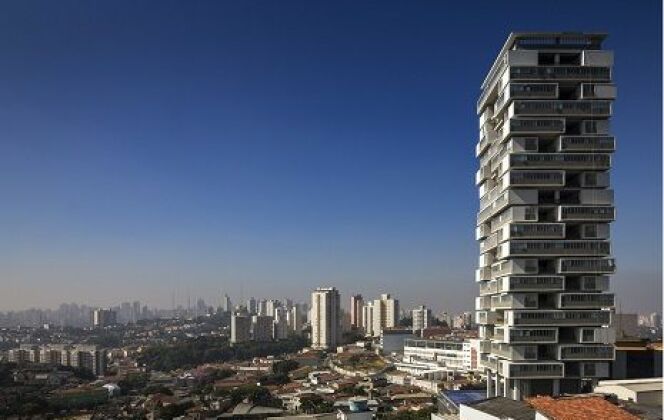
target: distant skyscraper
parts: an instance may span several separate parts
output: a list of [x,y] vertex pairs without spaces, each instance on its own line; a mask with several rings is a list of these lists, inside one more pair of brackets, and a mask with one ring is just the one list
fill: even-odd
[[267,314],[267,302],[265,299],[261,299],[257,304],[257,314],[260,315],[266,316]]
[[252,319],[249,315],[245,315],[233,313],[231,317],[231,336],[230,343],[240,343],[244,342],[249,341],[251,337],[250,333],[252,324]]
[[374,302],[369,300],[362,308],[362,325],[366,336],[374,336],[373,329],[374,323],[373,319],[374,313]]
[[299,305],[293,305],[287,313],[288,326],[290,330],[295,334],[300,334],[302,329],[303,322],[301,310]]
[[257,312],[257,303],[255,298],[251,297],[251,298],[247,300],[247,311],[251,314],[256,314]]
[[372,330],[373,336],[380,336],[384,328],[393,328],[398,325],[399,317],[399,301],[391,297],[390,294],[382,294],[380,298],[373,301],[373,323]]
[[266,315],[274,317],[275,315],[275,309],[280,306],[281,306],[279,301],[271,299],[266,302]]
[[361,294],[351,295],[350,302],[350,322],[352,327],[358,328],[362,328],[363,324],[362,317],[364,302]]
[[222,298],[222,310],[226,312],[230,312],[233,311],[233,307],[232,302],[228,294],[224,294]]
[[340,298],[338,290],[332,286],[328,288],[318,288],[312,294],[311,312],[312,344],[312,348],[323,349],[330,349],[335,348],[341,336],[340,315],[341,317]]
[[140,301],[134,301],[132,305],[132,322],[135,323],[139,320],[141,319],[141,305]]
[[258,342],[271,341],[273,337],[273,317],[268,316],[264,315],[254,315],[252,318],[252,334],[253,340]]
[[92,323],[93,327],[98,328],[102,328],[114,325],[117,323],[117,317],[116,312],[110,309],[105,309],[99,308],[92,311]]
[[286,308],[282,306],[275,308],[274,325],[274,332],[273,336],[275,340],[279,340],[287,338],[289,336],[289,332],[287,314],[288,312]]
[[481,339],[481,364],[486,368],[488,395],[520,399],[531,396],[581,392],[583,385],[609,375],[610,361],[614,360],[614,347],[607,333],[615,297],[609,293],[609,276],[615,269],[609,238],[609,223],[614,220],[615,212],[609,174],[615,143],[609,132],[609,121],[616,92],[612,79],[613,53],[601,49],[605,34],[559,33],[513,33],[509,37],[484,81],[477,105],[479,120],[479,139],[476,149],[479,165],[476,178],[480,199],[476,236],[481,251],[476,276],[480,291],[476,306]]
[[431,310],[425,306],[421,305],[411,311],[412,317],[412,330],[416,333],[424,329],[429,327],[431,324]]

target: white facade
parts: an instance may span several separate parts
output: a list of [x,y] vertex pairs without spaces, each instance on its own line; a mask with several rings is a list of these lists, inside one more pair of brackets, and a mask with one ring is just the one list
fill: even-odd
[[477,109],[480,130],[476,153],[479,163],[476,179],[480,200],[476,234],[480,249],[479,267],[475,273],[481,295],[476,299],[477,322],[480,326],[482,361],[488,376],[487,395],[519,399],[538,394],[580,393],[583,379],[596,379],[608,375],[609,362],[614,358],[613,343],[601,331],[609,328],[614,301],[613,294],[608,293],[609,279],[615,268],[611,253],[609,222],[613,221],[615,213],[609,173],[616,140],[608,132],[616,86],[612,84],[613,53],[600,48],[605,35],[570,33],[512,33],[483,83]]
[[393,328],[397,326],[399,318],[399,301],[391,297],[390,294],[382,294],[380,298],[373,301],[373,308],[371,334],[375,337],[379,337],[384,328]]
[[330,287],[328,288],[318,288],[312,293],[311,318],[311,327],[312,347],[316,349],[330,349],[336,347],[341,335],[341,319],[340,296],[336,288]]
[[367,302],[362,308],[362,318],[364,331],[366,336],[373,336],[373,317],[374,313],[373,302]]
[[421,331],[423,329],[428,328],[431,324],[431,310],[422,304],[420,307],[416,308],[411,311],[412,317],[412,330],[415,332]]

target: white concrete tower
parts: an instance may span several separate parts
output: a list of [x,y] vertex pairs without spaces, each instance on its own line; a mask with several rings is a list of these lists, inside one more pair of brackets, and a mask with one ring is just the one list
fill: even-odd
[[327,288],[319,288],[312,292],[311,319],[311,330],[312,347],[318,349],[331,349],[335,348],[341,336],[341,329],[340,320],[341,316],[340,297],[338,290],[332,286]]
[[481,362],[488,376],[488,395],[520,399],[537,394],[578,393],[598,379],[609,376],[609,362],[614,359],[614,334],[609,327],[615,297],[609,293],[609,276],[615,269],[609,238],[609,223],[614,220],[615,212],[609,174],[615,141],[608,131],[616,89],[612,82],[613,53],[602,49],[605,34],[563,33],[513,33],[508,38],[482,85],[477,107],[480,130],[476,153],[480,166],[476,176],[480,199],[476,236],[481,251],[476,276],[480,291],[476,306],[480,335]]

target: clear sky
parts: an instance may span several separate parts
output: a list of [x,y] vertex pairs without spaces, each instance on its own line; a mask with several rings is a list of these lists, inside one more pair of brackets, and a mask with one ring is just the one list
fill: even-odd
[[306,298],[314,286],[337,285],[345,302],[352,291],[371,297],[388,291],[400,298],[404,307],[425,302],[437,310],[472,310],[478,249],[473,235],[478,201],[474,180],[478,124],[474,107],[482,80],[510,31],[573,30],[609,32],[606,48],[615,50],[615,79],[619,92],[613,124],[618,146],[612,176],[619,216],[612,233],[618,268],[613,287],[624,310],[650,311],[661,307],[661,115],[661,6],[659,1],[511,1],[507,2],[385,1],[14,1],[0,3],[0,190],[2,199],[0,207],[0,310],[55,306],[63,301],[104,305],[135,299],[169,308],[172,292],[182,304],[188,294],[216,304],[222,288],[236,300],[241,296]]

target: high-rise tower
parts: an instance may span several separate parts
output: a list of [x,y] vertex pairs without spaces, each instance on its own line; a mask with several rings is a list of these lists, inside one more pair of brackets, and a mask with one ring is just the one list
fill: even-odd
[[340,323],[341,319],[340,296],[338,290],[332,286],[328,288],[318,288],[312,293],[311,316],[311,336],[313,348],[322,349],[333,349],[337,344],[341,336],[341,327]]
[[509,37],[485,79],[477,106],[480,130],[476,153],[480,163],[476,178],[480,199],[476,234],[480,249],[479,267],[475,276],[481,290],[476,302],[477,322],[480,326],[482,362],[488,375],[488,395],[518,399],[537,394],[576,393],[588,388],[596,379],[609,376],[609,361],[614,358],[613,334],[609,326],[615,296],[609,293],[609,275],[615,271],[609,239],[609,223],[614,220],[615,212],[609,174],[615,144],[608,127],[617,88],[612,84],[613,53],[602,49],[604,34],[558,33],[513,33]]

